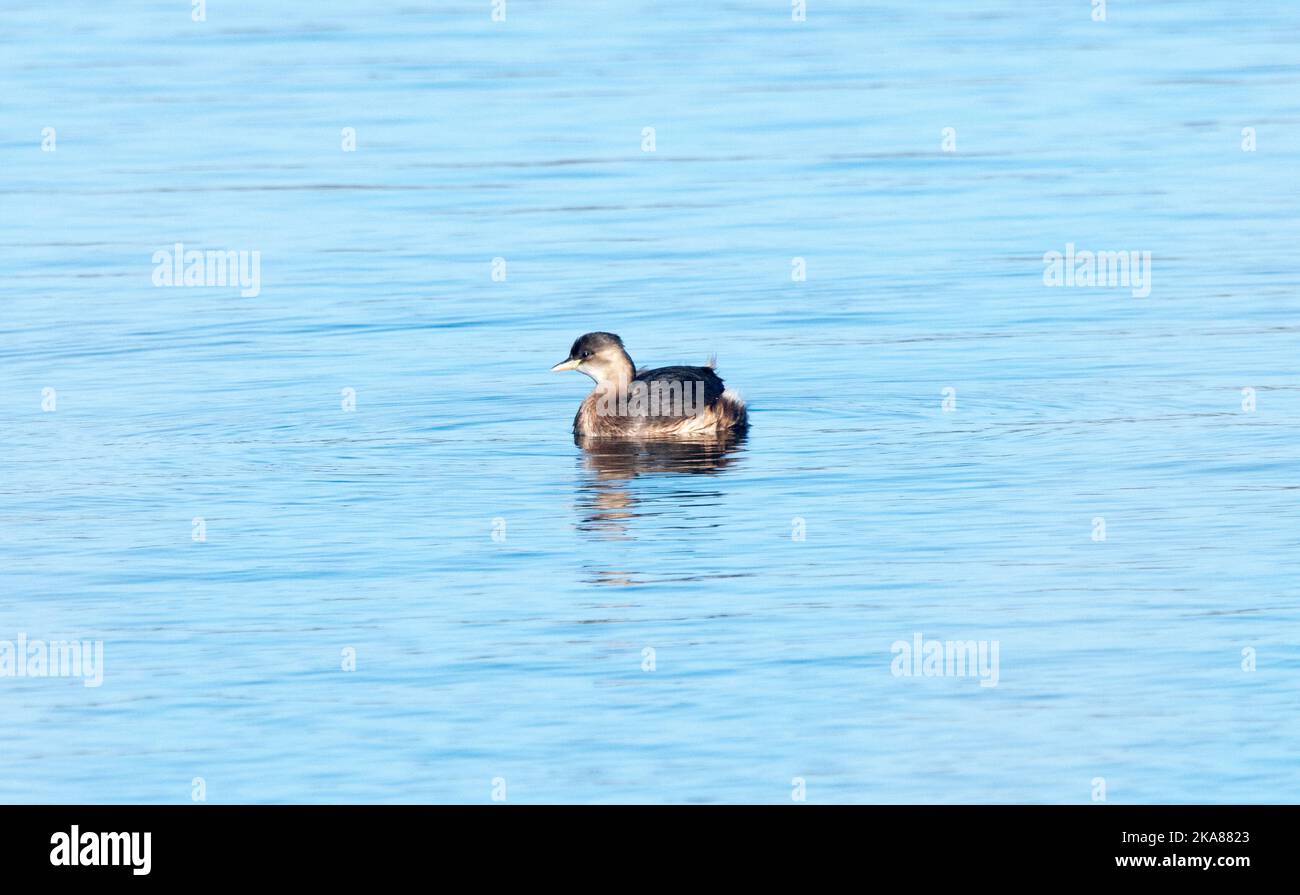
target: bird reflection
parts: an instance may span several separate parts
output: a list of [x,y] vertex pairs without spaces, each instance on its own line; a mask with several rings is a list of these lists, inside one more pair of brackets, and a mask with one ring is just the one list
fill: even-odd
[[[655,515],[647,508],[639,508],[641,504],[668,500],[673,504],[663,509],[667,513],[688,503],[708,505],[717,502],[722,495],[716,490],[646,488],[638,479],[653,476],[658,482],[668,477],[716,475],[739,460],[745,435],[731,435],[703,440],[643,441],[575,437],[575,443],[582,449],[577,497],[578,529],[601,540],[633,540],[632,525],[638,516]],[[589,569],[593,583],[619,586],[639,583],[633,571],[625,569]]]

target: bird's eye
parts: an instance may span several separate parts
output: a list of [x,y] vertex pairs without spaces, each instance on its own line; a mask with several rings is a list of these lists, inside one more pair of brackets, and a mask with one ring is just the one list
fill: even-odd
[[589,350],[584,350],[581,355],[582,358],[587,358],[591,356],[592,352]]

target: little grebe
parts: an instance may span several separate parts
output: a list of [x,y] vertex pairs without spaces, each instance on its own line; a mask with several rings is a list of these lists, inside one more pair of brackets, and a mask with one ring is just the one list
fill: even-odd
[[637,371],[617,334],[593,331],[575,340],[567,359],[554,366],[551,371],[579,370],[594,380],[596,386],[580,406],[573,424],[574,435],[590,437],[640,438],[645,439],[708,436],[742,431],[748,426],[745,404],[734,392],[726,390],[711,361],[704,367],[673,366]]

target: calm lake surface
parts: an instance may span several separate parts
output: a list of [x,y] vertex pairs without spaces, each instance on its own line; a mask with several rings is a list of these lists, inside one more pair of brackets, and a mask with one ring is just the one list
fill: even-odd
[[[810,3],[806,22],[792,22],[789,4],[509,3],[506,22],[492,22],[490,3],[210,5],[202,23],[181,2],[7,3],[0,17],[0,641],[103,641],[102,687],[75,677],[0,677],[0,801],[188,802],[200,784],[208,802],[487,802],[504,785],[510,802],[789,802],[800,777],[809,802],[1092,802],[1102,778],[1107,801],[1295,801],[1300,793],[1300,56],[1300,9],[1293,2],[1112,4],[1107,22],[1091,21],[1089,3]],[[547,371],[588,330],[619,332],[637,364],[701,363],[710,354],[751,405],[752,433],[729,450],[581,451],[568,430],[589,380]],[[260,289],[154,286],[154,252],[185,248],[260,252]],[[997,642],[998,678],[895,676],[892,645],[916,637]],[[1043,254],[1075,250],[1151,252],[1149,296],[1125,287],[1045,286]]]

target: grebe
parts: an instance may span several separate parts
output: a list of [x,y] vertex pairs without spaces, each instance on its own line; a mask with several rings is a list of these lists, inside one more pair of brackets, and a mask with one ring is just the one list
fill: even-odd
[[704,367],[673,366],[637,371],[619,336],[605,332],[592,332],[579,337],[573,344],[567,359],[551,368],[553,372],[579,369],[595,381],[595,387],[580,406],[572,426],[576,436],[650,439],[707,436],[746,430],[747,415],[744,403],[733,391],[725,390],[723,380],[714,372],[712,360]]

